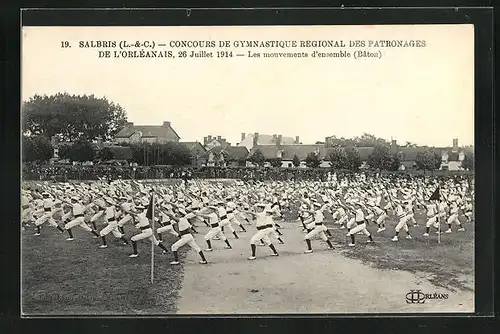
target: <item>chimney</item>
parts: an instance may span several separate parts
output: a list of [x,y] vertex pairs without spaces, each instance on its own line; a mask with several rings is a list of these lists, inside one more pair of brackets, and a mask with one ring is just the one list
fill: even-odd
[[245,133],[241,133],[241,141],[243,141],[245,139],[246,135]]
[[394,146],[392,147],[397,146],[397,141],[395,140],[391,140],[391,146]]
[[300,136],[296,136],[295,139],[295,144],[300,144],[299,137]]
[[208,135],[207,139],[207,143],[211,142],[212,140],[212,136],[210,135]]
[[171,125],[170,121],[164,121],[163,123],[163,127],[171,127]]
[[272,142],[275,143],[277,142],[277,135],[275,134],[273,134],[273,137]]
[[451,151],[455,152],[458,152],[458,139],[453,139],[453,150]]
[[222,139],[220,135],[218,136],[217,137],[217,141],[221,142],[221,138]]
[[277,147],[281,147],[282,140],[282,136],[281,134],[277,136],[276,145]]
[[330,145],[330,137],[325,137],[324,143],[325,147],[329,147]]
[[208,141],[208,139],[209,138],[205,137],[203,139],[203,144],[204,146],[207,145]]
[[259,137],[259,133],[254,133],[253,142],[253,146],[257,146],[258,144]]

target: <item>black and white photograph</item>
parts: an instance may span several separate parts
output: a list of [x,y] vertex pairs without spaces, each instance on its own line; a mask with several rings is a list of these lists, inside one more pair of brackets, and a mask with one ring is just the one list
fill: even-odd
[[473,24],[331,25],[302,26],[26,26],[22,28],[21,63],[21,309],[23,317],[38,316],[338,314],[474,313],[475,307],[474,28]]

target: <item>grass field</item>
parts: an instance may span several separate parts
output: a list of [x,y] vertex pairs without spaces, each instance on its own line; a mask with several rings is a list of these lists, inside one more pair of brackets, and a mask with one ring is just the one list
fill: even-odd
[[[22,231],[22,312],[26,315],[39,315],[43,314],[56,315],[74,314],[78,315],[135,314],[163,314],[176,312],[176,301],[182,281],[183,273],[182,264],[173,268],[169,263],[172,259],[172,254],[163,254],[159,248],[155,248],[155,284],[150,285],[150,253],[151,243],[147,240],[138,243],[139,257],[134,259],[128,257],[132,252],[132,247],[123,245],[113,238],[111,233],[108,237],[108,249],[99,249],[100,239],[93,239],[91,234],[74,228],[75,241],[66,241],[67,234],[61,234],[54,228],[44,225],[41,236],[34,236],[32,230]],[[136,233],[131,226],[124,226],[127,238]],[[185,259],[185,248],[179,252],[181,261]],[[165,237],[166,244],[171,246],[173,237]]]

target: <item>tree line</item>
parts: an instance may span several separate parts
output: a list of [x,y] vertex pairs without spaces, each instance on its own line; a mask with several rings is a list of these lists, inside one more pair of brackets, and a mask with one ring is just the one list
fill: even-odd
[[[362,166],[363,162],[357,148],[353,146],[335,146],[330,148],[327,155],[324,160],[330,162],[330,167],[336,170],[342,170],[357,171]],[[390,146],[386,144],[381,145],[379,142],[368,157],[366,161],[368,168],[377,170],[396,171],[401,167],[401,157],[399,152],[391,150]],[[442,156],[430,148],[423,148],[423,151],[416,153],[415,162],[417,170],[431,171],[440,169],[442,162]],[[266,159],[261,150],[257,149],[248,160],[253,164],[262,167],[267,163],[274,167],[282,167],[282,159],[276,158]],[[321,164],[323,160],[319,155],[314,152],[309,152],[304,161],[307,168],[318,168]],[[461,164],[462,168],[469,170],[474,170],[474,154],[466,154]],[[292,163],[295,168],[301,165],[301,159],[295,154],[292,159]]]
[[[59,158],[77,162],[94,161],[107,161],[114,158],[113,152],[108,146],[100,149],[93,142],[99,140],[103,141],[110,140],[123,128],[127,121],[126,110],[118,104],[92,95],[71,95],[66,92],[50,96],[35,95],[22,104],[22,156],[24,162],[44,162],[52,158],[54,150],[50,139],[54,138],[61,143],[58,147]],[[356,147],[374,147],[366,162],[370,168],[382,170],[397,170],[401,163],[400,156],[391,149],[391,143],[384,139],[365,133],[361,137],[347,138],[328,137],[327,146],[329,150],[326,158],[330,163],[332,168],[355,171],[359,169],[363,162]],[[140,165],[189,165],[192,158],[188,149],[180,143],[143,143],[139,144],[120,144],[129,147],[132,153],[129,160]],[[415,162],[418,169],[427,170],[440,169],[441,157],[430,149],[425,149],[416,155]],[[283,164],[280,158],[266,159],[259,149],[247,159],[257,166],[263,166],[267,162],[274,167],[279,167]],[[318,168],[322,161],[316,153],[310,152],[305,159],[306,166],[310,168]],[[474,156],[467,153],[461,167],[471,170],[474,168]],[[296,154],[291,161],[296,168],[301,164],[301,160]],[[413,143],[407,142],[405,147],[416,147]]]
[[[191,155],[188,149],[181,144],[177,143],[147,143],[135,144],[119,144],[124,149],[129,148],[131,152],[131,159],[125,159],[130,162],[145,166],[160,165],[171,165],[176,166],[189,165],[191,162]],[[72,143],[63,143],[58,146],[58,155],[59,159],[66,160],[73,162],[85,162],[89,161],[98,162],[105,162],[116,158],[111,148],[106,146],[99,148],[96,144],[86,140],[81,139]],[[54,147],[48,139],[42,136],[23,136],[22,143],[22,157],[24,162],[45,162],[54,157]]]
[[[110,141],[125,125],[127,121],[126,110],[121,106],[104,97],[100,98],[93,95],[73,95],[66,93],[59,93],[51,96],[43,95],[35,95],[23,103],[21,108],[22,128],[22,157],[24,162],[44,162],[50,160],[54,154],[54,148],[51,142],[52,138],[61,143],[57,145],[59,158],[77,162],[96,161],[107,161],[114,158],[113,151],[108,147],[98,148],[94,141]],[[182,144],[176,143],[161,144],[157,143],[122,144],[129,147],[132,153],[130,161],[142,165],[188,165],[191,161],[190,153]]]

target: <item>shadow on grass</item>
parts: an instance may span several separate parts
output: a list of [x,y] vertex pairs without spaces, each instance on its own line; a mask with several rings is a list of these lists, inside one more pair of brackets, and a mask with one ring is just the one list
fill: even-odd
[[[56,229],[44,225],[41,236],[34,236],[32,230],[23,231],[22,240],[22,312],[24,316],[49,315],[96,315],[175,314],[177,301],[183,278],[183,265],[171,266],[172,253],[163,254],[159,248],[155,248],[155,277],[154,284],[150,283],[151,244],[148,239],[138,243],[139,257],[132,259],[127,256],[132,252],[131,246],[124,246],[110,234],[107,249],[99,249],[100,239],[94,239],[86,231],[74,229],[75,240],[71,242],[66,241],[66,234],[61,235]],[[130,226],[126,226],[125,230],[128,238],[137,232]],[[170,236],[164,242],[168,249],[174,241]],[[187,253],[181,249],[180,254],[181,261],[185,259]]]

